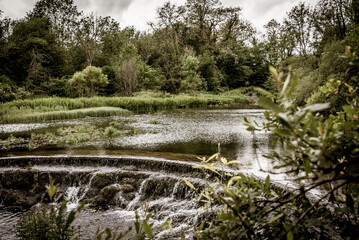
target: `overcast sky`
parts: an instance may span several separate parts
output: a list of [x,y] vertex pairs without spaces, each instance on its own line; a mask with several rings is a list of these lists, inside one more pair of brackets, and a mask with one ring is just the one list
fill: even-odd
[[[139,30],[145,30],[149,29],[147,22],[156,20],[156,10],[169,0],[73,0],[79,9],[85,12],[94,12],[102,16],[110,16],[120,22],[121,27],[132,26]],[[318,0],[222,0],[223,6],[238,6],[242,8],[242,18],[249,20],[258,30],[263,30],[263,25],[273,18],[280,21],[284,18],[285,14],[295,5],[299,3],[300,1],[310,3],[313,7]],[[4,15],[14,19],[22,18],[28,11],[32,9],[36,0],[0,0],[0,9],[4,11]],[[184,4],[186,0],[171,0],[172,3],[176,3],[180,5]]]

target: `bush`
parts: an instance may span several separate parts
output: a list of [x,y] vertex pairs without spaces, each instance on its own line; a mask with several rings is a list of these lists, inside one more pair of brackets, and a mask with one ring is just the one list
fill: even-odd
[[97,95],[101,88],[103,88],[108,84],[108,80],[106,75],[103,74],[101,68],[93,67],[94,66],[89,66],[80,72],[76,72],[68,82],[69,92],[71,96],[78,97],[92,97],[96,95]]
[[111,137],[109,138],[119,136],[121,134],[114,126],[110,126],[106,128],[105,131],[105,136],[107,137]]
[[30,93],[25,90],[24,88],[15,86],[15,84],[6,76],[5,75],[1,75],[0,78],[0,102],[6,102],[18,99],[21,99],[30,96]]

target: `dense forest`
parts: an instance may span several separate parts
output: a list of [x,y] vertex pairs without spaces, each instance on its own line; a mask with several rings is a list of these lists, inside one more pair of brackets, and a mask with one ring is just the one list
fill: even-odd
[[290,70],[300,77],[301,81],[293,97],[299,104],[318,101],[322,96],[317,90],[330,79],[341,80],[345,78],[345,73],[348,62],[342,58],[346,43],[359,21],[358,1],[328,0],[321,0],[314,6],[301,3],[293,7],[282,22],[273,19],[264,26],[265,32],[259,34],[248,20],[240,19],[241,9],[237,7],[223,7],[219,0],[189,0],[183,5],[178,5],[168,2],[158,9],[156,20],[150,24],[152,30],[147,33],[138,31],[132,27],[121,29],[118,22],[108,16],[98,16],[94,13],[86,14],[79,11],[73,1],[40,0],[24,18],[16,20],[1,16],[0,43],[0,80],[1,101],[3,102],[35,95],[75,97],[79,96],[110,95],[131,96],[135,91],[146,90],[160,91],[174,94],[207,91],[216,93],[241,87],[256,86],[275,91],[275,85],[269,76],[268,66],[274,66],[284,73]]

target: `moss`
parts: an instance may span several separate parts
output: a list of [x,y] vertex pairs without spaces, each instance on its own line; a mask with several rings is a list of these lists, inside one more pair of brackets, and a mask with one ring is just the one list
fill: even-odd
[[121,191],[125,193],[133,192],[135,190],[134,186],[133,186],[130,184],[122,184],[121,187]]
[[115,196],[120,190],[118,185],[109,185],[111,186],[107,186],[101,189],[100,194],[96,197],[94,202],[96,205],[103,206],[110,204],[113,200]]

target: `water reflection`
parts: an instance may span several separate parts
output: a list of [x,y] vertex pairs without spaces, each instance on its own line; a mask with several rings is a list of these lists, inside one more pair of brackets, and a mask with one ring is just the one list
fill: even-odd
[[244,116],[252,119],[260,123],[264,121],[263,114],[263,110],[257,109],[226,109],[194,110],[183,109],[179,110],[154,114],[144,114],[125,117],[95,118],[90,118],[82,120],[74,120],[53,122],[44,124],[12,124],[0,125],[1,136],[13,134],[20,136],[30,135],[34,132],[56,131],[58,127],[88,123],[104,126],[111,121],[126,122],[129,128],[134,128],[146,131],[148,133],[124,137],[119,137],[99,142],[88,142],[85,146],[63,149],[55,147],[39,149],[37,151],[2,153],[3,156],[16,155],[41,155],[66,154],[70,155],[79,153],[84,154],[104,154],[111,155],[124,154],[134,155],[137,153],[141,155],[149,154],[152,157],[154,153],[161,157],[179,159],[183,157],[187,160],[196,160],[195,156],[211,155],[216,152],[218,143],[222,144],[221,145],[222,154],[229,159],[234,160],[239,160],[242,166],[248,168],[265,169],[269,168],[268,161],[261,156],[267,153],[272,149],[269,140],[269,134],[262,132],[253,133],[246,131],[244,124]]

